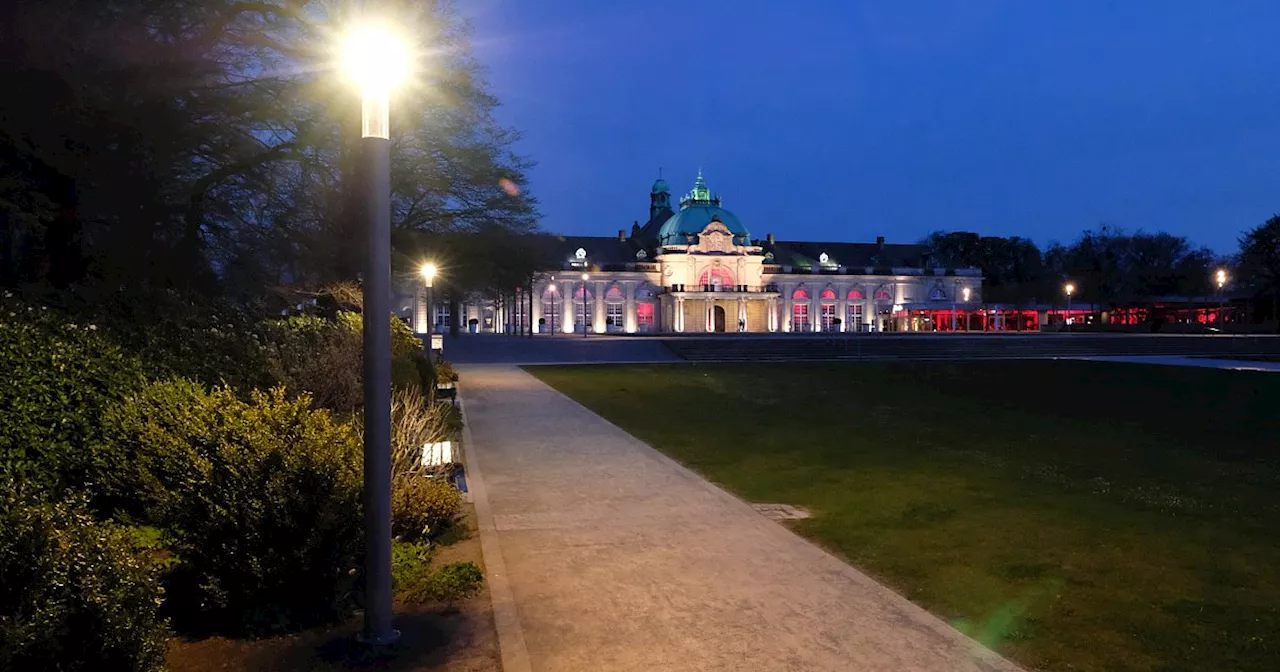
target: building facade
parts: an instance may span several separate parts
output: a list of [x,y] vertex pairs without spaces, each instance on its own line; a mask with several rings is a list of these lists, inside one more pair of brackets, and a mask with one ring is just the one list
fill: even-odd
[[[771,233],[757,239],[734,213],[726,209],[699,173],[692,189],[673,207],[668,183],[660,177],[651,187],[648,219],[610,237],[555,236],[545,272],[536,279],[531,292],[503,306],[472,302],[462,304],[457,319],[461,328],[486,332],[581,333],[584,329],[596,333],[820,332],[929,331],[964,330],[968,325],[964,316],[981,303],[982,279],[980,269],[945,268],[931,262],[926,246],[885,243],[882,237],[873,243],[821,242],[784,242]],[[436,314],[435,324],[448,323],[454,316]]]

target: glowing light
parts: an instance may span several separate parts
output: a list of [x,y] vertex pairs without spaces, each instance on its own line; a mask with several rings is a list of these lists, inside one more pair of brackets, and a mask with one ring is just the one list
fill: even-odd
[[431,263],[424,263],[420,270],[421,275],[429,284],[433,279],[437,272],[437,267]]
[[1216,271],[1216,277],[1215,277],[1217,286],[1221,289],[1225,285],[1227,281],[1227,274],[1225,269],[1220,269]]
[[1075,289],[1074,284],[1068,283],[1064,286],[1064,290],[1068,297],[1072,295]]
[[410,53],[403,39],[385,25],[371,23],[354,27],[347,35],[343,42],[341,56],[342,69],[346,77],[361,88],[365,95],[386,95],[407,77],[410,67]]
[[971,288],[965,287],[962,291],[963,301],[967,302],[970,300]]
[[499,180],[499,186],[509,197],[516,197],[521,193],[519,187],[511,180],[504,177]]
[[581,278],[584,282],[585,281],[589,280],[589,274],[587,273],[582,273]]

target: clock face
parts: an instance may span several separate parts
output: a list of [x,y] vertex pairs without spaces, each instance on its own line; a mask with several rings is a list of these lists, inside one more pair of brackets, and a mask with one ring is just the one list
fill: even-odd
[[666,267],[664,270],[664,275],[669,276],[673,275],[673,269],[670,267]]

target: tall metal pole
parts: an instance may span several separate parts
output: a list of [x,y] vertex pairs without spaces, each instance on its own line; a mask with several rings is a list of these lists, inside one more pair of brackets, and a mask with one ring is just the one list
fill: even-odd
[[364,94],[362,139],[367,247],[363,292],[364,510],[366,534],[365,577],[365,613],[362,641],[372,645],[387,645],[399,639],[399,632],[392,628],[391,545],[390,373],[391,363],[390,317],[391,311],[390,230],[390,173],[388,119],[389,93],[366,90]]

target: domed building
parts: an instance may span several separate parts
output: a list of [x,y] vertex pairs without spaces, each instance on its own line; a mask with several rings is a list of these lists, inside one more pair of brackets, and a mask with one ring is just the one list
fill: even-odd
[[555,236],[550,242],[546,270],[535,283],[533,295],[503,309],[467,306],[467,320],[479,309],[481,330],[545,333],[607,333],[944,331],[957,328],[955,319],[981,303],[982,277],[978,268],[944,268],[930,259],[927,247],[913,244],[888,244],[882,236],[873,243],[779,241],[771,231],[760,238],[709,189],[701,171],[673,211],[669,183],[660,176],[651,186],[648,219],[612,236]]

